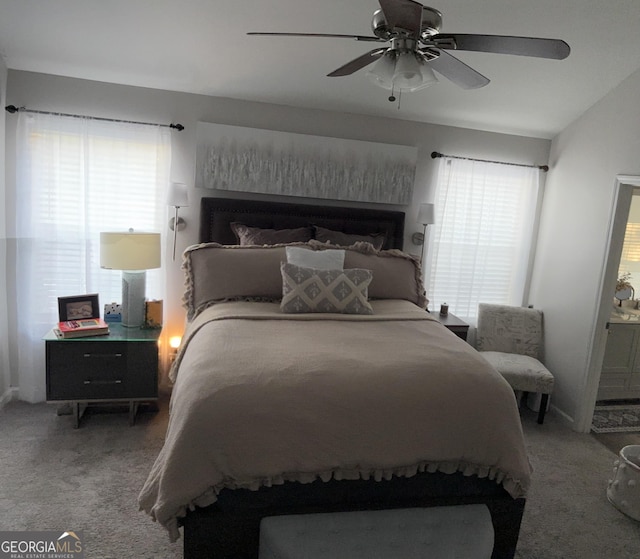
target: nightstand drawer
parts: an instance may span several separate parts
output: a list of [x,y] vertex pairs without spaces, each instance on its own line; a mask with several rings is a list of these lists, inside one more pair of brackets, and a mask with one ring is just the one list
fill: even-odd
[[59,371],[71,374],[80,370],[89,371],[98,378],[104,374],[107,379],[116,371],[126,371],[127,353],[127,345],[119,342],[109,343],[101,343],[73,342],[65,341],[64,345],[59,344],[50,349],[50,365]]
[[140,342],[76,342],[68,340],[63,342],[47,344],[47,368],[48,372],[47,393],[47,400],[75,400],[149,398],[157,398],[157,347],[156,343]]

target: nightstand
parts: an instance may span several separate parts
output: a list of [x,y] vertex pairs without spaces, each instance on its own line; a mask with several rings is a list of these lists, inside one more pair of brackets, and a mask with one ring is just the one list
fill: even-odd
[[80,420],[87,406],[92,403],[129,403],[129,424],[133,426],[139,403],[157,401],[158,397],[158,341],[161,329],[126,328],[120,324],[111,323],[109,335],[67,339],[58,338],[52,330],[44,338],[46,346],[46,402],[70,403],[73,408],[75,428],[79,427]]
[[468,324],[449,312],[445,317],[438,312],[435,311],[430,314],[452,332],[462,339],[466,341],[469,327],[469,324]]

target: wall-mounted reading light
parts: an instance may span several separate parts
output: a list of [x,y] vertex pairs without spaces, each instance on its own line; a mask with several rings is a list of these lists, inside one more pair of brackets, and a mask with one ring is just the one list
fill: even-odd
[[180,207],[186,207],[189,205],[188,194],[188,190],[186,184],[173,182],[170,185],[167,198],[167,205],[175,207],[175,216],[169,220],[169,228],[174,232],[173,237],[173,259],[175,262],[177,231],[182,230],[186,227],[186,223],[183,218],[179,217],[178,212]]
[[417,232],[412,235],[412,242],[417,245],[422,245],[421,252],[420,262],[422,262],[424,258],[424,249],[426,238],[426,229],[429,224],[435,223],[434,212],[434,204],[426,203],[420,204],[418,215],[417,222],[423,225],[423,233]]

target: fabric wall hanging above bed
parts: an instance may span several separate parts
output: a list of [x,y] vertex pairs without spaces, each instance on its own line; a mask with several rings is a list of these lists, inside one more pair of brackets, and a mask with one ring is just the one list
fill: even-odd
[[414,184],[417,155],[416,147],[343,139],[199,122],[197,128],[196,185],[201,188],[329,199],[404,205],[411,203]]

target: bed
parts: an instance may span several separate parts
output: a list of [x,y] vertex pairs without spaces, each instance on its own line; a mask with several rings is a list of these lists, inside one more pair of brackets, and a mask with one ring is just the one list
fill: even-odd
[[[167,438],[140,495],[140,507],[165,526],[175,541],[182,526],[185,558],[258,558],[260,519],[274,515],[484,503],[490,509],[495,532],[494,559],[514,557],[530,474],[515,397],[507,383],[474,350],[428,314],[417,260],[401,251],[404,232],[403,212],[214,198],[201,199],[200,244],[186,250],[184,261],[188,321],[183,343],[171,373],[174,384]],[[305,297],[299,289],[309,278],[303,274],[335,274],[351,286],[343,306],[323,313],[300,304]],[[342,256],[344,270],[314,271],[314,267],[297,266],[287,259],[299,249],[315,258]]]

